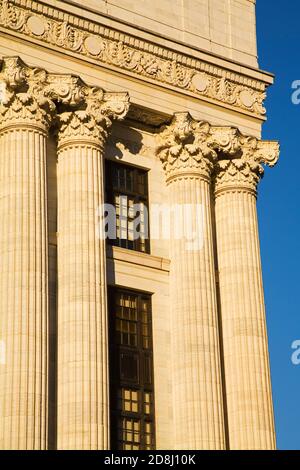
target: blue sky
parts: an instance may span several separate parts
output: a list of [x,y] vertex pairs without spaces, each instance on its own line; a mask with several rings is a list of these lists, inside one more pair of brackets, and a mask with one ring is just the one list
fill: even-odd
[[263,127],[263,139],[278,139],[281,144],[281,153],[280,162],[275,169],[267,170],[260,188],[260,196],[258,206],[260,223],[261,243],[266,301],[273,390],[278,449],[300,449],[300,365],[296,366],[291,363],[291,343],[295,340],[300,340],[300,251],[299,246],[300,234],[300,106],[292,105],[291,96],[292,92],[291,85],[294,80],[300,80],[300,0],[290,0],[283,6],[282,1],[266,0],[257,0],[257,23],[259,62],[260,68],[275,73],[276,79],[274,86],[269,88],[267,101],[268,121]]

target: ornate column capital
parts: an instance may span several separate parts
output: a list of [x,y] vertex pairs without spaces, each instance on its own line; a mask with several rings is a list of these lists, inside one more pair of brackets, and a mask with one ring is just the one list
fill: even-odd
[[87,86],[78,76],[68,75],[52,74],[43,69],[29,67],[18,57],[7,57],[2,60],[0,71],[0,129],[19,126],[33,126],[47,131],[50,125],[55,122],[60,124],[60,130],[59,135],[60,143],[70,135],[73,139],[79,136],[93,138],[98,141],[107,131],[113,119],[122,119],[126,114],[129,107],[129,98],[127,93],[107,93],[97,87]]
[[18,57],[5,57],[2,61],[0,69],[0,124],[3,129],[8,126],[27,125],[37,126],[48,129],[52,122],[57,112],[57,108],[58,102],[71,107],[78,105],[84,100],[89,88],[81,79],[76,76],[68,75],[48,74],[46,70],[39,68],[33,68],[28,66]]
[[129,98],[127,93],[120,92],[112,93],[105,93],[101,88],[91,87],[86,89],[84,100],[73,111],[65,107],[63,111],[57,115],[58,133],[58,144],[60,148],[64,145],[68,145],[70,142],[78,144],[83,143],[85,145],[90,144],[102,147],[107,137],[108,132],[113,120],[118,120],[124,118],[128,111],[129,107]]
[[[244,136],[237,129],[235,134],[232,138],[228,140],[227,148],[219,149],[218,158],[214,173],[215,192],[216,196],[220,195],[223,191],[238,192],[243,191],[250,192],[256,195],[258,183],[264,174],[263,164],[271,167],[275,166],[279,157],[279,146],[278,142],[272,141],[261,141],[254,137]],[[218,135],[219,129],[215,127],[212,131],[212,135]]]
[[44,70],[35,68],[29,68],[19,57],[7,57],[2,62],[2,66],[0,70],[0,129],[5,129],[11,127],[19,127],[30,126],[39,128],[39,130],[48,130],[55,107],[54,103],[50,99],[45,96],[44,90],[47,75]]
[[168,182],[178,177],[201,177],[209,180],[212,173],[218,187],[225,185],[237,189],[241,186],[255,190],[258,183],[264,172],[262,164],[272,167],[277,163],[279,155],[279,143],[270,141],[261,141],[254,137],[244,136],[237,128],[220,126],[213,126],[206,122],[194,120],[188,112],[175,114],[170,125],[163,127],[157,138],[158,144],[156,152],[162,162]]
[[175,179],[185,177],[195,177],[205,179],[209,181],[217,156],[217,152],[211,147],[210,130],[210,125],[206,122],[194,120],[189,113],[184,112],[175,114],[170,125],[163,126],[162,130],[158,136],[158,146],[156,152],[162,163],[166,174],[167,184]]
[[163,164],[168,184],[176,178],[187,177],[196,177],[208,180],[213,177],[217,196],[221,191],[248,191],[256,193],[257,186],[264,173],[263,165],[275,166],[279,157],[279,143],[274,141],[261,141],[254,137],[243,135],[237,128],[225,126],[213,126],[206,122],[194,120],[188,112],[175,114],[170,125],[163,127],[157,138],[158,144],[156,152]]

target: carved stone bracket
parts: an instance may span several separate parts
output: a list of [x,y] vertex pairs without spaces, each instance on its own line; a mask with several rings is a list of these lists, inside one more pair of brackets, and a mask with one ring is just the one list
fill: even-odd
[[246,111],[261,118],[265,115],[266,111],[263,105],[267,83],[235,72],[229,72],[215,65],[177,52],[168,48],[156,46],[148,41],[134,38],[129,35],[90,21],[86,21],[57,8],[51,8],[34,0],[0,0],[0,26],[10,31],[16,32],[33,39],[80,55],[95,60],[101,64],[112,66],[141,78],[153,80],[157,83],[165,84],[207,99]]

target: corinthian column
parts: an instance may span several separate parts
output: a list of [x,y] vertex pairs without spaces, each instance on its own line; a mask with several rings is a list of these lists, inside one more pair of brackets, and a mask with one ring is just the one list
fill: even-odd
[[215,176],[215,204],[220,300],[222,325],[229,437],[230,449],[275,449],[275,438],[269,365],[262,274],[256,204],[257,185],[263,173],[262,163],[272,166],[276,163],[278,156],[278,143],[260,142],[253,138],[246,138],[237,133],[236,138],[237,145],[235,155],[221,154]]
[[172,350],[174,433],[174,449],[224,449],[225,445],[220,362],[219,340],[213,243],[211,215],[211,200],[210,189],[211,173],[216,154],[207,144],[210,126],[206,123],[197,123],[186,113],[175,114],[172,124],[159,135],[160,144],[158,154],[163,164],[169,189],[170,203],[176,210],[177,227],[185,227],[185,234],[177,232],[170,245],[171,270],[170,275],[171,320]]
[[1,449],[45,449],[47,445],[47,373],[48,357],[47,353],[48,297],[48,259],[45,162],[46,156],[46,140],[52,108],[52,103],[42,96],[43,72],[29,69],[18,58],[10,58],[3,61],[0,77],[1,92],[0,97],[0,217],[1,221],[0,236],[0,318],[1,322],[0,337],[3,354],[1,358],[0,373],[1,422],[0,445]]
[[126,114],[128,106],[128,96],[122,93],[107,94],[98,89],[87,89],[82,109],[62,113],[59,117],[60,124],[58,138],[58,280],[59,287],[58,296],[58,421],[57,436],[59,449],[109,449],[109,414],[108,349],[106,277],[106,259],[105,240],[99,238],[97,211],[105,203],[104,190],[104,161],[103,152],[108,130],[112,119],[120,119]]

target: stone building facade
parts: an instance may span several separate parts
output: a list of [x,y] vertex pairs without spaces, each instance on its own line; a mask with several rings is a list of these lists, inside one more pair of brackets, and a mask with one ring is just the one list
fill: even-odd
[[[273,76],[258,69],[255,24],[255,0],[201,0],[87,1],[26,0],[0,0],[0,252],[0,347],[0,449],[275,449],[275,436],[256,205],[257,189],[266,165],[275,166],[280,152],[277,142],[261,141],[261,127],[267,116],[263,103]],[[152,208],[201,207],[201,243],[191,248],[185,232],[180,237],[159,235]],[[103,219],[101,209],[110,202],[115,209],[116,233],[109,241],[102,237]],[[139,206],[139,240],[133,236],[133,205]],[[187,226],[187,221],[181,213],[178,224]]]

